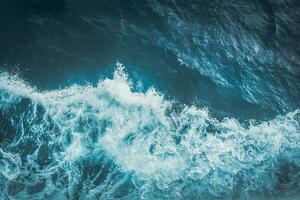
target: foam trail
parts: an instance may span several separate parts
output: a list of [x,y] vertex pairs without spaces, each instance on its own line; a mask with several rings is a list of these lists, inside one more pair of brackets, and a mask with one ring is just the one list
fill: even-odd
[[0,152],[5,158],[0,164],[3,189],[1,194],[19,199],[26,197],[46,198],[113,199],[191,199],[220,198],[225,199],[262,197],[288,190],[295,193],[295,185],[300,185],[300,137],[299,110],[278,117],[270,121],[259,123],[251,120],[247,126],[234,119],[225,118],[221,122],[210,116],[208,110],[183,105],[178,109],[172,101],[166,100],[162,94],[151,88],[145,92],[133,92],[134,87],[124,72],[124,68],[119,63],[112,79],[101,80],[96,86],[89,85],[83,86],[76,85],[64,89],[39,92],[17,77],[6,73],[0,74],[0,102],[3,117],[14,128],[15,132],[10,142],[3,142]]

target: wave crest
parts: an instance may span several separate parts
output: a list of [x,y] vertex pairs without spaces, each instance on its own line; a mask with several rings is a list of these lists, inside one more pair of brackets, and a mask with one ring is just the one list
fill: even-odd
[[[133,92],[134,86],[124,72],[124,67],[119,63],[112,79],[101,80],[96,86],[89,85],[83,86],[75,85],[64,89],[39,92],[17,77],[6,73],[0,74],[0,97],[2,116],[14,127],[15,133],[10,143],[3,142],[0,153],[9,158],[19,156],[23,165],[37,168],[35,172],[29,171],[33,169],[15,167],[11,172],[18,170],[16,177],[7,175],[7,164],[0,165],[1,172],[7,185],[13,179],[23,177],[30,172],[37,177],[43,177],[50,186],[44,186],[38,194],[49,195],[76,196],[80,190],[81,198],[115,198],[119,196],[130,198],[150,199],[225,198],[246,198],[256,193],[275,191],[279,192],[300,183],[300,123],[300,110],[295,111],[266,122],[251,121],[247,124],[242,124],[236,119],[226,118],[220,121],[210,116],[208,110],[182,104],[179,109],[174,102],[165,99],[163,95],[152,88],[144,92]],[[58,192],[59,185],[52,177],[54,173],[62,181],[65,176],[69,178],[65,185],[68,189]],[[21,195],[33,195],[24,189],[12,194],[7,187],[7,194],[17,198]],[[86,165],[92,162],[96,172],[92,175],[85,171]],[[29,148],[23,146],[32,144]],[[124,186],[125,181],[129,186]]]

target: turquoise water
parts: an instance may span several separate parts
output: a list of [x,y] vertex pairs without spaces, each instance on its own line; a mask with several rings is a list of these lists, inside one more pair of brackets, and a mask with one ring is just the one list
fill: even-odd
[[299,109],[300,91],[299,13],[300,5],[297,1],[153,1],[70,1],[59,0],[35,1],[6,0],[0,3],[0,65],[0,199],[297,199],[300,191],[300,113]]

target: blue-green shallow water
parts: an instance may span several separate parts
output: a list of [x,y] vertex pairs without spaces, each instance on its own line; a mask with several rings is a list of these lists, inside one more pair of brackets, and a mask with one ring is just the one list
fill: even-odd
[[300,95],[300,4],[297,0],[211,1],[165,1],[43,0],[2,0],[0,4],[0,156],[0,199],[297,199],[300,194],[300,115],[299,109]]

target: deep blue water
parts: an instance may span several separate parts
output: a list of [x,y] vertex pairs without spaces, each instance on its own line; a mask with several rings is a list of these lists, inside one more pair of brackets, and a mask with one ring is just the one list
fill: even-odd
[[146,0],[142,1],[122,0],[1,0],[0,5],[0,199],[192,199],[299,199],[300,194],[300,0]]

